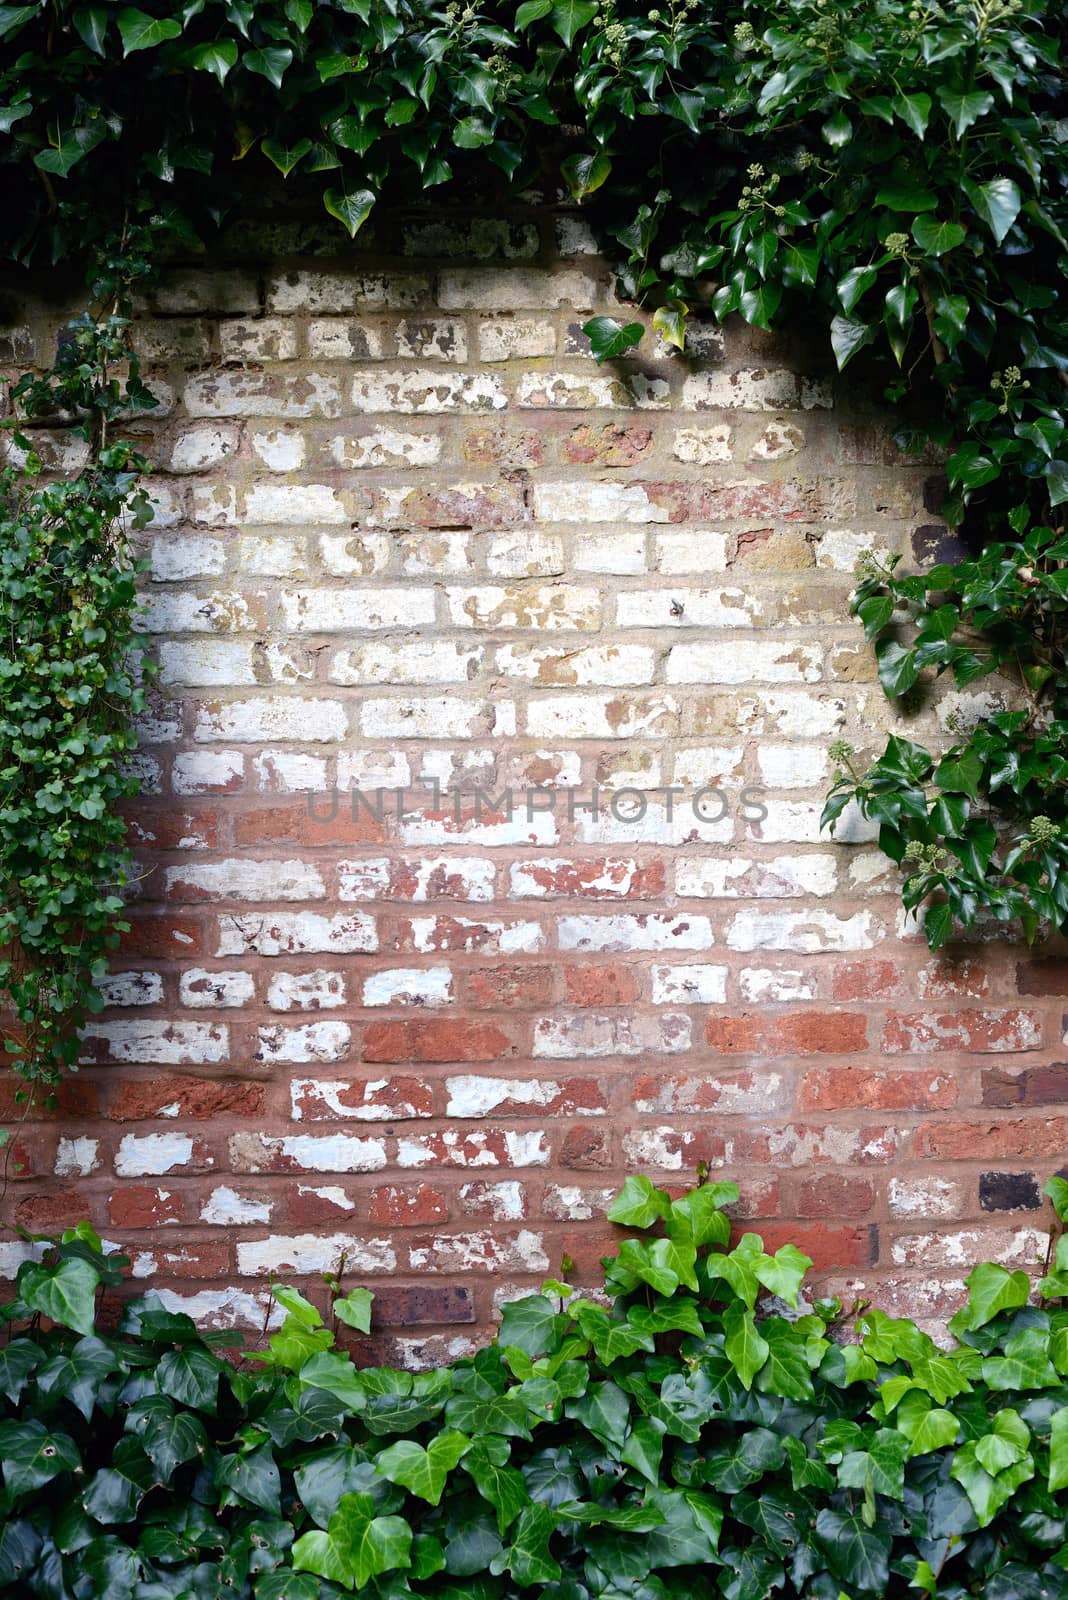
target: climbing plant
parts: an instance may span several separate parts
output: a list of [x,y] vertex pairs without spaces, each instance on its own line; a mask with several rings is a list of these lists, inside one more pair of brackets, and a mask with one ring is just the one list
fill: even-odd
[[[8,202],[0,219],[0,246],[14,262],[63,262],[126,227],[113,274],[138,239],[206,239],[272,177],[299,199],[311,194],[351,237],[381,214],[380,202],[473,181],[494,200],[534,190],[582,204],[617,265],[622,294],[649,306],[663,339],[682,348],[691,319],[738,314],[753,325],[822,324],[839,370],[860,362],[900,414],[903,447],[935,446],[947,460],[941,512],[979,545],[993,541],[1041,576],[1017,605],[1006,578],[989,606],[969,577],[941,569],[944,590],[865,573],[856,606],[879,645],[884,685],[899,694],[911,667],[961,670],[961,658],[932,654],[932,631],[995,629],[989,660],[1014,667],[1032,697],[1025,734],[1034,751],[1016,833],[997,856],[983,813],[1010,793],[999,762],[1024,725],[986,721],[966,745],[967,789],[951,789],[934,755],[896,740],[868,775],[850,755],[827,815],[852,793],[883,825],[883,845],[910,864],[906,901],[936,897],[928,935],[940,943],[958,920],[1025,914],[1028,904],[1059,923],[1064,821],[1059,677],[1034,682],[1044,665],[1062,565],[1059,508],[1068,496],[1065,432],[1065,159],[1058,97],[1064,8],[1054,0],[734,0],[664,0],[656,7],[625,0],[449,0],[145,0],[145,5],[39,0],[0,6],[0,163]],[[0,760],[18,801],[3,846],[11,865],[46,864],[15,912],[15,957],[0,971],[24,1023],[17,1060],[55,1065],[63,1019],[77,1020],[105,954],[120,833],[110,802],[137,690],[127,673],[130,567],[113,531],[140,464],[99,431],[118,403],[144,404],[135,379],[122,400],[111,372],[127,355],[119,304],[73,334],[45,391],[31,379],[18,399],[33,412],[58,402],[89,429],[92,465],[72,483],[39,478],[30,462],[5,479],[7,602],[23,615],[29,546],[65,550],[48,602],[82,612],[81,564],[101,583],[88,633],[41,642],[45,659],[65,665],[25,677],[32,702],[2,726]],[[600,317],[586,327],[597,360],[628,359],[644,326]],[[44,822],[60,755],[80,784],[94,781],[72,738],[111,776],[89,796],[71,786],[56,825]],[[921,634],[911,647],[894,636],[911,606],[920,610]],[[8,630],[15,662],[45,621]],[[1012,662],[998,643],[1006,620],[1014,637]]]
[[[119,803],[139,788],[127,765],[136,740],[131,721],[143,707],[143,682],[154,670],[136,627],[136,570],[128,535],[148,521],[152,506],[140,478],[147,464],[129,444],[113,440],[111,430],[120,419],[156,403],[141,382],[128,337],[131,284],[151,270],[147,253],[152,235],[127,236],[95,262],[90,288],[94,309],[63,332],[53,369],[39,377],[29,373],[15,385],[5,446],[9,462],[0,473],[0,984],[9,1002],[6,1051],[19,1074],[49,1097],[64,1068],[75,1064],[80,1024],[103,1004],[98,986],[122,931],[122,888],[131,870]],[[19,431],[18,419],[66,423],[82,467],[68,475],[47,473],[29,438]]]

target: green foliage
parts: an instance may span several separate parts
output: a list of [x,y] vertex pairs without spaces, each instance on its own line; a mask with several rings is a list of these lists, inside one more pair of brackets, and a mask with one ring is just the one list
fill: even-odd
[[[107,1600],[326,1600],[355,1592],[375,1600],[505,1600],[532,1591],[550,1600],[687,1600],[696,1592],[735,1600],[930,1595],[946,1600],[1057,1600],[1068,1595],[1068,1313],[1049,1302],[1030,1305],[1027,1275],[984,1263],[969,1278],[969,1300],[951,1325],[960,1343],[944,1351],[911,1322],[800,1297],[808,1260],[790,1245],[770,1256],[753,1233],[727,1248],[733,1184],[704,1185],[674,1202],[643,1178],[631,1178],[613,1208],[636,1232],[604,1266],[616,1299],[599,1305],[558,1284],[507,1307],[497,1342],[472,1359],[420,1374],[354,1365],[312,1304],[291,1288],[274,1291],[285,1318],[254,1365],[219,1358],[229,1335],[205,1334],[151,1295],[95,1322],[96,1302],[128,1266],[82,1224],[20,1269],[8,1343],[0,1352],[0,1589],[10,1598],[107,1595]],[[343,1302],[362,1323],[365,1290]],[[1063,1212],[1062,1180],[1052,1179],[1049,1192]],[[1063,1285],[1049,1279],[1039,1291],[1059,1298]]]
[[[1068,494],[1060,379],[1064,367],[1064,142],[1057,136],[1060,8],[1053,0],[976,0],[972,3],[802,0],[670,0],[658,11],[619,0],[467,4],[459,0],[195,0],[180,7],[55,0],[48,6],[0,6],[0,119],[11,199],[0,232],[14,256],[60,255],[121,216],[159,216],[203,234],[270,171],[315,194],[352,236],[369,218],[382,194],[415,193],[479,171],[514,189],[561,179],[617,253],[623,294],[655,305],[665,340],[681,345],[691,306],[765,327],[818,310],[839,366],[881,351],[892,398],[924,400],[922,426],[951,451],[948,515],[959,520],[969,502],[1057,504]],[[589,330],[597,359],[616,358],[636,343],[638,326],[598,318]],[[991,397],[991,376],[1015,369],[1028,378]]]
[[[1068,537],[1042,526],[1012,544],[993,543],[973,559],[906,577],[896,576],[896,559],[884,565],[867,555],[851,607],[875,645],[882,689],[894,701],[912,695],[923,679],[948,674],[960,689],[998,673],[1020,704],[979,717],[972,725],[953,720],[954,743],[939,755],[901,737],[892,737],[882,755],[862,772],[848,745],[832,748],[839,762],[822,821],[832,829],[849,800],[880,825],[879,845],[905,872],[902,897],[909,911],[924,904],[926,937],[933,948],[944,945],[957,927],[972,928],[979,920],[1018,921],[1030,942],[1041,929],[1068,930]],[[1027,508],[1020,507],[1013,519],[1023,526]]]
[[[14,386],[9,438],[15,461],[0,473],[0,990],[11,1007],[5,1049],[17,1073],[50,1092],[62,1071],[76,1064],[79,1026],[103,1004],[97,988],[122,929],[122,889],[131,868],[119,802],[139,791],[128,765],[136,740],[130,722],[143,707],[142,680],[153,671],[136,625],[135,572],[128,534],[150,518],[150,501],[139,480],[147,464],[129,445],[109,440],[112,423],[154,405],[127,343],[127,303],[133,284],[147,275],[155,230],[149,229],[95,259],[90,288],[100,310],[73,323],[61,336],[56,364],[43,378],[28,374]],[[48,476],[28,439],[18,431],[20,420],[52,423],[87,441],[87,465],[69,477]]]

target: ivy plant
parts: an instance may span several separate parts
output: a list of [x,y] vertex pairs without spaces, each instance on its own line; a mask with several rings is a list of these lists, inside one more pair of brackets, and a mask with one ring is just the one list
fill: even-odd
[[[156,403],[139,378],[138,363],[127,342],[131,283],[147,271],[146,244],[126,238],[94,265],[92,290],[97,309],[63,331],[55,366],[46,376],[27,375],[15,385],[6,447],[13,460],[0,474],[0,988],[8,1003],[6,1051],[17,1072],[49,1100],[63,1069],[76,1065],[79,1026],[103,1005],[99,985],[122,930],[122,890],[131,868],[120,804],[139,790],[129,762],[137,740],[131,723],[144,706],[144,684],[154,670],[137,627],[136,573],[129,535],[151,517],[151,503],[140,478],[147,464],[129,445],[110,437],[115,421]],[[19,421],[55,421],[85,442],[85,466],[69,475],[47,473]]]
[[[558,1280],[505,1308],[496,1342],[472,1358],[419,1374],[356,1364],[337,1338],[368,1331],[372,1298],[362,1289],[334,1301],[331,1321],[295,1289],[274,1288],[284,1318],[262,1351],[228,1361],[219,1353],[235,1336],[199,1333],[190,1319],[153,1296],[113,1302],[127,1264],[82,1224],[22,1265],[0,1362],[0,1584],[11,1599],[108,1596],[108,1600],[337,1600],[354,1592],[372,1600],[508,1600],[528,1593],[549,1600],[685,1600],[696,1592],[737,1600],[930,1596],[943,1600],[1062,1600],[1068,1593],[1068,1315],[1059,1304],[1068,1284],[1068,1256],[1062,1239],[1033,1305],[1029,1275],[986,1262],[973,1270],[948,1350],[906,1319],[805,1296],[806,1256],[789,1244],[770,1254],[754,1232],[733,1240],[725,1207],[738,1199],[733,1183],[704,1184],[674,1200],[643,1177],[630,1177],[608,1213],[629,1235],[604,1265],[606,1297],[588,1298]],[[1064,1219],[1068,1185],[1055,1178],[1047,1189]]]
[[896,558],[883,563],[869,553],[851,606],[875,645],[881,684],[890,700],[909,702],[920,693],[923,679],[947,675],[960,690],[994,678],[993,697],[971,714],[951,709],[947,719],[953,743],[937,754],[901,736],[893,736],[880,758],[863,768],[850,745],[839,742],[830,751],[838,762],[822,823],[832,828],[850,801],[879,825],[879,846],[904,869],[903,903],[910,912],[924,905],[924,928],[932,949],[945,944],[955,929],[993,920],[1020,924],[1029,943],[1038,932],[1068,928],[1068,535],[1047,527],[1030,530],[1020,542],[991,544],[974,559],[899,578]]

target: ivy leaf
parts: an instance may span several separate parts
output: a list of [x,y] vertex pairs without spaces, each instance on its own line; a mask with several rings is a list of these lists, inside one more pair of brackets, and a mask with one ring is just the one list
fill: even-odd
[[636,322],[624,325],[607,316],[597,316],[583,324],[582,331],[590,340],[591,352],[598,363],[623,355],[640,341],[645,331],[643,324]]
[[[666,1192],[655,1188],[649,1179],[642,1175],[629,1175],[606,1213],[608,1220],[623,1226],[644,1229],[650,1228],[659,1220],[668,1216],[671,1206],[670,1198]],[[593,339],[590,323],[582,330]],[[604,318],[599,320],[608,322],[612,319]]]
[[1002,243],[1020,211],[1022,200],[1021,192],[1013,179],[997,178],[980,185],[965,179],[964,189],[976,210],[990,229],[998,246]]
[[580,201],[600,188],[608,178],[612,167],[611,159],[602,150],[593,154],[575,154],[565,159],[561,164],[561,173],[574,200]]
[[593,0],[560,0],[551,7],[550,17],[551,25],[567,48],[571,47],[576,36],[596,15],[597,7]]
[[25,1421],[0,1421],[0,1459],[5,1487],[11,1496],[34,1492],[63,1472],[80,1470],[81,1458],[74,1440],[62,1432],[52,1432],[38,1419],[32,1418]]
[[548,15],[552,9],[552,0],[527,0],[517,8],[515,19],[515,27],[520,30],[524,30],[534,22],[543,18]]
[[734,1302],[724,1311],[723,1322],[725,1336],[724,1351],[745,1388],[750,1390],[757,1374],[764,1365],[769,1354],[769,1346],[757,1329],[754,1313],[742,1304]]
[[81,8],[75,11],[72,19],[76,30],[87,47],[103,58],[106,54],[105,41],[109,17],[108,11],[104,7],[95,6]]
[[457,1464],[472,1443],[467,1436],[455,1431],[446,1431],[431,1440],[426,1448],[414,1441],[402,1440],[380,1452],[375,1459],[376,1470],[384,1477],[409,1489],[412,1493],[434,1505],[438,1504],[450,1470]]
[[484,1443],[478,1443],[468,1450],[462,1459],[464,1471],[469,1474],[480,1494],[494,1509],[497,1515],[498,1531],[503,1535],[523,1510],[531,1504],[531,1497],[522,1474],[513,1466],[492,1459]]
[[977,1265],[966,1280],[969,1293],[967,1304],[953,1321],[960,1319],[960,1326],[972,1331],[980,1329],[1002,1311],[1026,1305],[1030,1291],[1030,1279],[1022,1269],[1011,1273],[996,1264],[987,1262]]
[[533,1359],[555,1349],[558,1342],[558,1332],[562,1319],[552,1302],[546,1296],[527,1296],[509,1303],[503,1309],[498,1343],[502,1348],[517,1347]]
[[290,173],[311,150],[312,144],[309,139],[301,139],[295,146],[287,147],[272,139],[263,139],[260,144],[263,152],[284,177],[288,177]]
[[885,693],[889,699],[898,698],[912,688],[918,679],[919,673],[915,658],[915,651],[902,646],[897,640],[883,639],[876,646],[879,679]]
[[821,129],[823,140],[834,148],[841,148],[851,140],[853,131],[851,122],[845,111],[840,108],[824,122]]
[[135,8],[126,8],[119,12],[116,19],[123,46],[124,58],[136,51],[154,47],[161,43],[180,36],[183,27],[177,20],[155,18]]
[[234,40],[217,40],[195,46],[188,52],[186,59],[194,69],[210,72],[221,85],[238,60],[238,46]]
[[831,326],[831,341],[839,372],[842,371],[859,351],[875,338],[875,326],[862,323],[845,316],[834,316]]
[[912,225],[912,236],[917,245],[932,257],[939,257],[963,243],[966,237],[966,230],[958,224],[950,222],[940,222],[925,215],[916,218]]
[[334,189],[329,189],[324,194],[323,199],[325,210],[344,224],[349,234],[350,238],[354,237],[369,215],[377,198],[370,190],[358,190],[350,195]]
[[15,7],[4,6],[0,11],[0,40],[20,30],[29,20],[37,15],[39,10],[38,4],[29,6]]
[[342,1497],[325,1533],[315,1531],[304,1535],[294,1543],[292,1551],[293,1565],[299,1569],[309,1570],[349,1588],[363,1589],[375,1578],[386,1572],[410,1567],[412,1531],[406,1520],[394,1515],[375,1517],[373,1498],[368,1494],[347,1494]]
[[19,1295],[29,1309],[47,1317],[60,1326],[71,1328],[84,1336],[92,1334],[95,1321],[95,1296],[101,1280],[100,1273],[87,1261],[77,1257],[61,1260],[56,1266],[31,1265],[20,1272],[18,1283]]
[[879,1595],[886,1593],[889,1581],[889,1557],[892,1547],[890,1534],[880,1529],[866,1527],[859,1515],[824,1508],[818,1515],[815,1526],[817,1540],[826,1552],[832,1570],[837,1578],[862,1591]]
[[934,781],[941,789],[956,793],[963,793],[973,800],[977,799],[984,770],[983,758],[975,748],[967,748],[957,757],[948,756],[940,762],[934,774]]
[[687,311],[684,306],[665,305],[657,308],[653,316],[653,327],[660,335],[664,343],[683,350],[685,346],[685,334]]
[[989,92],[978,90],[964,92],[942,85],[937,91],[939,100],[953,125],[959,139],[973,123],[992,108],[994,103],[993,97]]
[[1050,1420],[1050,1457],[1048,1486],[1051,1494],[1068,1487],[1068,1405],[1055,1411]]
[[492,1560],[489,1570],[496,1575],[508,1569],[519,1588],[556,1582],[561,1576],[561,1569],[549,1552],[549,1538],[557,1523],[552,1508],[547,1505],[537,1504],[524,1509],[517,1523],[512,1545]]
[[894,111],[907,125],[917,138],[922,141],[925,136],[932,106],[931,97],[925,93],[920,92],[912,94],[898,93],[892,101]]
[[344,1296],[333,1300],[332,1313],[336,1319],[362,1333],[369,1334],[371,1329],[371,1318],[374,1296],[372,1292],[362,1287],[357,1287]]
[[180,1403],[199,1411],[214,1414],[217,1408],[219,1379],[224,1369],[224,1363],[208,1351],[195,1345],[175,1351],[170,1351],[163,1355],[156,1370],[156,1381],[161,1391]]
[[264,77],[276,88],[280,88],[286,71],[293,61],[293,51],[287,46],[273,46],[260,49],[246,50],[241,57],[242,65],[251,73]]
[[255,1505],[270,1515],[279,1516],[280,1510],[281,1478],[270,1443],[250,1451],[221,1456],[216,1464],[215,1477],[216,1485],[228,1492],[223,1496],[222,1504],[245,1503]]
[[917,214],[935,209],[937,205],[937,197],[934,191],[919,184],[907,181],[891,181],[879,189],[875,196],[875,204],[884,205],[891,209]]

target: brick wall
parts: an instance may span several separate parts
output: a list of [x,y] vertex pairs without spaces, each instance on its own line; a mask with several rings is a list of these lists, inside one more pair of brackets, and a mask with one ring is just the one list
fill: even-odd
[[[145,592],[163,675],[138,758],[146,793],[130,814],[140,863],[130,934],[59,1115],[25,1125],[7,1210],[35,1229],[87,1216],[132,1253],[135,1275],[203,1316],[260,1324],[268,1274],[311,1280],[337,1264],[378,1291],[383,1355],[416,1362],[468,1347],[502,1296],[536,1283],[568,1254],[589,1274],[606,1245],[605,1201],[628,1169],[685,1185],[699,1163],[742,1184],[741,1207],[772,1247],[793,1238],[815,1257],[829,1285],[873,1292],[885,1306],[933,1316],[950,1304],[977,1253],[1026,1265],[1042,1247],[1041,1177],[1065,1159],[1068,1065],[1056,1061],[1068,967],[995,946],[936,960],[899,919],[896,876],[856,817],[833,844],[817,828],[832,738],[877,744],[892,722],[846,604],[857,551],[869,545],[927,558],[946,538],[923,505],[928,466],[902,462],[859,396],[840,397],[800,342],[701,326],[687,359],[647,341],[643,357],[596,368],[579,327],[593,309],[612,310],[609,274],[576,218],[446,219],[439,212],[350,249],[319,227],[276,221],[231,238],[229,263],[168,273],[137,329],[162,408],[143,424],[159,472]],[[21,292],[23,316],[10,338],[14,361],[46,356],[56,315]],[[979,697],[949,695],[908,720],[918,738]],[[69,462],[77,450],[55,435],[43,447]]]

